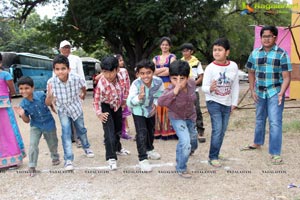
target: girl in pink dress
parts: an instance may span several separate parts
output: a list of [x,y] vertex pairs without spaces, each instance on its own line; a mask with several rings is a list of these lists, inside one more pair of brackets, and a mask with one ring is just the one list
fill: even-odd
[[15,90],[13,82],[12,77],[9,73],[3,70],[2,65],[2,56],[0,53],[0,168],[16,167],[21,165],[24,157],[26,156],[23,141],[17,124],[11,104],[10,96],[15,94]]

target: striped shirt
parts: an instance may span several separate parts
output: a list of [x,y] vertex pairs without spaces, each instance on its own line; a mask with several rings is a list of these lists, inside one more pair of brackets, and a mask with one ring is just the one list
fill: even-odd
[[141,79],[139,78],[134,81],[131,86],[129,91],[129,95],[127,99],[127,103],[128,107],[130,107],[131,110],[134,115],[142,116],[147,118],[151,117],[150,114],[153,105],[157,105],[158,96],[159,97],[160,97],[164,90],[164,86],[162,80],[158,77],[154,76],[150,87],[144,86],[144,89],[145,95],[144,99],[140,100],[138,98],[140,91],[141,85],[144,85]]
[[126,70],[121,70],[117,73],[116,82],[114,83],[109,82],[103,75],[99,80],[95,91],[94,102],[94,108],[98,116],[102,113],[101,107],[101,103],[105,103],[110,105],[111,109],[112,109],[116,112],[120,107],[121,106],[123,101],[127,99],[129,91],[130,82],[128,74]]
[[55,76],[49,79],[47,84],[51,84],[52,86],[53,93],[55,98],[55,101],[58,111],[61,112],[75,120],[83,113],[82,109],[81,100],[79,96],[81,92],[81,89],[85,87],[85,82],[82,78],[75,74],[71,73],[70,72],[68,78],[67,82],[61,82],[57,76]]
[[287,71],[292,71],[292,69],[289,57],[286,51],[276,45],[275,44],[269,52],[264,51],[263,47],[257,48],[253,50],[248,59],[246,66],[249,70],[255,71],[255,87],[256,93],[259,97],[264,98],[269,98],[275,95],[280,92],[283,81],[282,72]]

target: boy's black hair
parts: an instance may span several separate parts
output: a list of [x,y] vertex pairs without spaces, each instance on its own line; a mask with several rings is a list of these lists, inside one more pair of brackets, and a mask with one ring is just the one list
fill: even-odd
[[160,39],[159,43],[160,45],[165,41],[167,41],[170,46],[172,46],[171,39],[169,37],[165,36],[164,36]]
[[20,85],[28,85],[32,87],[34,87],[34,82],[32,78],[28,76],[23,76],[18,80],[17,85],[18,88]]
[[268,30],[273,33],[273,35],[277,37],[278,35],[278,29],[274,26],[265,26],[261,29],[260,33],[260,37],[262,37],[263,33],[264,33],[264,31]]
[[112,56],[107,56],[103,58],[101,62],[101,69],[104,70],[113,71],[113,70],[118,68],[119,64],[118,59],[116,57]]
[[151,69],[154,73],[155,69],[155,66],[153,62],[147,59],[144,59],[142,60],[136,64],[136,66],[135,71],[138,72],[140,72],[138,71],[142,68]]
[[169,72],[169,76],[179,76],[177,75],[182,76],[189,77],[190,71],[190,67],[188,63],[188,62],[181,60],[177,60],[173,62],[170,65]]
[[68,58],[63,55],[60,54],[56,56],[53,60],[53,69],[54,69],[56,64],[64,64],[68,67],[66,68],[69,68],[69,62]]
[[180,48],[181,51],[185,49],[188,49],[193,51],[194,49],[194,47],[192,43],[185,43],[181,45]]
[[224,47],[226,51],[230,49],[230,44],[227,38],[220,38],[216,40],[215,40],[212,46],[216,46],[214,45],[219,46],[220,46]]

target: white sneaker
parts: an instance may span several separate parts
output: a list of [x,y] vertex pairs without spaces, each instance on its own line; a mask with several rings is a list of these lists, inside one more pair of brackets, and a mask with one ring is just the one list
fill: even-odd
[[117,155],[125,156],[126,155],[130,155],[130,151],[129,151],[124,148],[120,149],[122,150],[116,152]]
[[139,162],[139,163],[141,171],[147,172],[151,172],[152,170],[152,168],[148,160],[146,159],[143,160]]
[[110,159],[106,162],[108,162],[109,168],[111,170],[117,170],[117,161],[114,159]]
[[150,150],[152,151],[147,151],[148,159],[157,160],[159,160],[161,157],[159,153],[154,150]]
[[87,157],[89,158],[93,158],[94,156],[94,154],[92,150],[88,148],[86,149],[84,149],[84,151]]
[[70,171],[74,169],[73,165],[71,160],[66,160],[64,167],[65,170]]

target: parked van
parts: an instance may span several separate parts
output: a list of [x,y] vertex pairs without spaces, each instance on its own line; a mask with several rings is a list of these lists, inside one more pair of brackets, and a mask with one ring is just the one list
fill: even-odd
[[84,73],[87,86],[87,89],[92,90],[93,90],[94,86],[93,81],[93,76],[96,74],[101,71],[100,66],[100,61],[94,58],[88,57],[81,57]]

